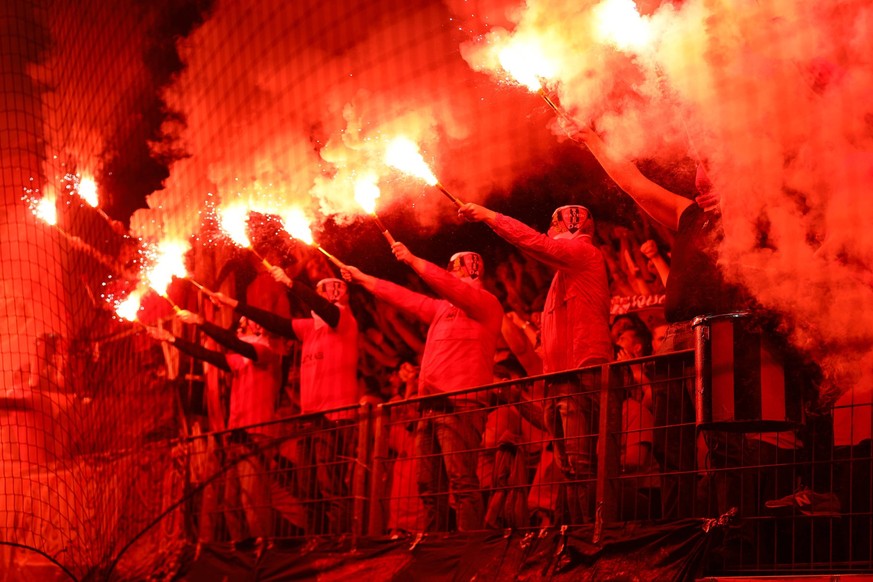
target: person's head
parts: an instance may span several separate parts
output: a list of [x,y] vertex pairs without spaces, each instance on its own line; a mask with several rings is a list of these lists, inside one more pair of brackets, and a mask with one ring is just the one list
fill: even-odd
[[553,213],[550,226],[547,235],[554,239],[572,239],[582,235],[592,235],[594,231],[594,219],[590,212],[586,207],[579,205],[567,205],[557,208]]
[[632,313],[626,313],[615,316],[610,326],[610,332],[611,338],[614,344],[618,344],[618,338],[626,331],[635,329],[642,325],[644,325],[637,315]]
[[244,316],[239,319],[237,330],[237,336],[249,336],[253,335],[257,336],[262,335],[263,329],[260,325]]
[[478,280],[484,271],[484,263],[480,254],[473,252],[457,252],[450,259],[447,270],[460,279],[467,281],[474,281]]
[[651,333],[646,325],[638,315],[633,313],[618,315],[613,322],[610,331],[613,343],[618,348],[623,348],[626,353],[634,358],[650,355],[652,352],[652,342]]
[[647,355],[651,352],[651,346],[646,341],[641,331],[637,329],[627,329],[620,334],[616,340],[615,345],[623,349],[632,358],[638,358]]
[[319,281],[316,286],[316,292],[322,297],[333,303],[348,303],[348,289],[347,285],[343,280],[334,278],[326,278]]
[[654,326],[652,332],[652,344],[653,352],[657,353],[660,347],[664,341],[666,337],[667,327],[667,323],[660,323]]

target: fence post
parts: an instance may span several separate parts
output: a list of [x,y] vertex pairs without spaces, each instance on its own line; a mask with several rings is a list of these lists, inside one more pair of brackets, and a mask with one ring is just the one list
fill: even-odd
[[371,404],[364,404],[357,409],[357,426],[358,430],[357,441],[357,451],[356,455],[353,482],[353,536],[357,537],[365,534],[364,527],[367,506],[367,500],[366,496],[368,475],[371,465],[369,460],[371,456],[370,438],[371,434],[372,408]]
[[601,368],[600,404],[598,431],[596,496],[597,510],[596,508],[594,543],[599,542],[603,524],[618,520],[618,485],[617,478],[620,470],[621,436],[622,423],[621,418],[622,404],[620,390],[611,389],[611,366],[605,363]]
[[382,499],[385,493],[384,489],[385,475],[385,466],[388,456],[388,430],[386,426],[386,416],[390,413],[380,404],[375,407],[373,418],[373,445],[369,461],[370,473],[370,485],[368,501],[369,505],[369,520],[367,532],[370,536],[379,535],[383,532],[385,524],[382,503]]

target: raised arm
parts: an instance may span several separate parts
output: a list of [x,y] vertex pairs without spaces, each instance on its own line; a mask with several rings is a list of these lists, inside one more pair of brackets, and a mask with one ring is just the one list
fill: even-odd
[[667,190],[648,179],[642,174],[634,163],[620,156],[611,148],[591,128],[580,128],[574,137],[582,141],[617,185],[634,199],[646,213],[659,223],[672,230],[677,230],[681,214],[693,201]]
[[253,345],[244,341],[237,337],[235,333],[205,320],[201,315],[186,310],[182,310],[177,313],[177,317],[184,322],[196,325],[217,342],[227,348],[253,361],[258,361],[258,356],[257,352]]
[[276,281],[284,284],[290,289],[292,294],[299,299],[306,305],[326,323],[335,330],[338,325],[340,318],[340,311],[338,307],[302,283],[292,280],[284,271],[281,267],[275,266],[270,270],[270,273]]
[[208,363],[227,372],[231,372],[231,368],[225,355],[220,352],[208,349],[198,344],[176,337],[169,332],[161,328],[148,328],[148,332],[150,336],[159,341],[170,343],[183,352],[194,358]]
[[465,312],[468,317],[486,325],[491,325],[498,329],[503,317],[503,312],[499,302],[492,294],[479,286],[466,283],[447,271],[411,253],[403,243],[395,242],[392,246],[392,250],[400,261],[406,263],[435,291],[442,297]]
[[476,204],[466,203],[459,210],[459,214],[470,221],[485,223],[500,236],[533,258],[552,268],[564,270],[572,269],[582,265],[589,258],[594,259],[597,255],[596,249],[591,245],[578,239],[553,239],[547,235],[538,232],[519,221]]
[[411,291],[399,285],[372,276],[364,273],[355,267],[348,265],[340,270],[345,281],[358,284],[372,293],[379,299],[383,300],[429,324],[435,318],[437,303],[433,298]]
[[291,319],[279,316],[271,312],[254,307],[246,304],[242,304],[237,300],[229,297],[221,293],[214,293],[213,298],[222,304],[230,307],[242,315],[257,323],[270,332],[286,338],[299,339],[296,334],[293,328],[293,323]]

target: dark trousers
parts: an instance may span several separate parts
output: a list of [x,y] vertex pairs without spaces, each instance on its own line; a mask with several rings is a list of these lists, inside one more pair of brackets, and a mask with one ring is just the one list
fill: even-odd
[[306,531],[308,535],[329,534],[335,535],[351,532],[352,500],[350,495],[354,462],[357,448],[357,427],[354,421],[334,421],[322,418],[311,422],[305,427],[306,433],[298,442],[298,461],[300,465],[297,472],[298,495],[307,507],[307,524]]
[[836,447],[834,453],[834,472],[836,492],[841,502],[843,517],[839,525],[837,538],[841,543],[835,544],[836,558],[839,562],[848,561],[852,567],[865,568],[873,568],[873,554],[871,554],[873,519],[871,512],[873,493],[873,461],[871,461],[871,440],[865,440],[856,445]]
[[416,427],[415,441],[418,458],[417,480],[419,493],[426,512],[426,531],[449,531],[449,508],[454,509],[458,531],[470,531],[482,529],[484,521],[484,503],[477,474],[479,451],[488,413],[482,410],[480,404],[473,402],[450,401],[447,397],[422,402],[421,418]]
[[[695,515],[697,489],[696,460],[697,443],[695,421],[695,408],[693,402],[694,378],[669,378],[676,373],[668,368],[655,368],[653,375],[653,404],[654,410],[653,453],[662,470],[661,489],[662,517],[666,519],[678,519]],[[670,326],[658,353],[662,354],[694,347],[694,338],[690,323],[678,323]]]

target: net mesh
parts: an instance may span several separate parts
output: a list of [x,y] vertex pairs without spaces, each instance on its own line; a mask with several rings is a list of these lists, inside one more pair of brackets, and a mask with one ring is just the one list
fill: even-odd
[[[659,55],[587,34],[590,19],[577,2],[556,2],[522,16],[498,2],[370,0],[232,2],[228,0],[5,0],[0,7],[0,178],[3,190],[0,218],[0,538],[0,563],[10,572],[30,559],[17,549],[33,550],[74,580],[112,572],[129,579],[174,574],[194,529],[184,505],[192,497],[191,446],[182,436],[226,429],[228,381],[146,336],[144,325],[161,325],[196,342],[204,340],[172,318],[174,305],[196,310],[228,328],[232,317],[206,303],[198,285],[242,297],[282,316],[302,311],[275,291],[255,256],[291,265],[292,274],[312,281],[337,274],[321,254],[282,233],[279,224],[292,207],[307,216],[315,241],[336,256],[377,276],[407,282],[370,217],[360,209],[354,195],[360,181],[382,188],[377,208],[384,226],[421,256],[442,266],[455,250],[479,250],[506,311],[539,312],[550,274],[532,267],[480,225],[462,225],[441,189],[462,200],[484,202],[545,232],[554,207],[584,203],[597,219],[597,239],[606,257],[615,314],[661,303],[664,289],[638,248],[653,239],[665,255],[673,240],[668,230],[645,219],[582,148],[568,139],[547,102],[517,85],[480,53],[482,35],[515,26],[555,42],[546,58],[566,57],[554,99],[579,120],[595,120],[654,181],[681,195],[693,193],[696,162],[708,147],[722,198],[731,248],[723,249],[733,278],[748,282],[764,307],[786,306],[793,336],[822,361],[832,401],[850,384],[869,403],[870,328],[860,317],[869,310],[871,232],[864,220],[870,169],[868,82],[869,37],[851,27],[870,18],[865,2],[841,2],[833,13],[804,2],[749,3],[716,20],[695,2],[639,2],[645,15],[661,14]],[[365,331],[399,327],[370,335],[370,344],[399,346],[395,354],[362,354],[362,369],[371,372],[414,360],[423,330],[355,294],[351,301]],[[428,185],[381,162],[386,144],[400,134],[411,139],[440,182]],[[249,250],[227,237],[216,209],[251,209]],[[185,261],[176,281],[162,287],[149,278],[167,241]],[[293,413],[296,381],[292,364],[282,403]],[[844,124],[830,124],[834,103],[847,103]],[[133,296],[141,308],[120,316],[119,304]],[[696,37],[705,20],[717,42]],[[785,102],[793,103],[791,119],[780,124]],[[766,149],[747,140],[769,135]],[[805,38],[821,39],[821,56]]]

